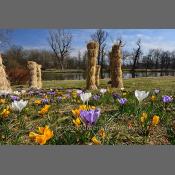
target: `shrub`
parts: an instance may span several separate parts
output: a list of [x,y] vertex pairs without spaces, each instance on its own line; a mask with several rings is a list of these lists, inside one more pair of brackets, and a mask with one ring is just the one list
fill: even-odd
[[8,77],[12,85],[17,85],[26,84],[28,82],[29,78],[29,70],[26,68],[21,68],[15,67],[17,68],[13,68],[6,70],[7,72]]

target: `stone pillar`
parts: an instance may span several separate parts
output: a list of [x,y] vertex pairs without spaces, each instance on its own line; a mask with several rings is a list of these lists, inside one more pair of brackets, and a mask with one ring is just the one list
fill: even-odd
[[5,71],[5,67],[2,62],[2,58],[0,53],[0,78],[1,76],[0,81],[0,90],[4,90],[9,92],[13,92],[12,91],[9,80],[8,79]]
[[119,88],[123,88],[123,84],[122,71],[121,66],[122,68],[122,56],[121,49],[122,45],[121,47],[121,42],[118,44],[113,45],[112,49],[111,58],[110,64],[111,70],[111,86],[114,87]]
[[86,88],[90,90],[94,90],[97,89],[96,82],[96,67],[98,52],[98,48],[99,46],[97,42],[91,41],[93,42],[91,42],[87,44],[88,56],[88,64],[87,75]]
[[98,87],[100,84],[100,74],[101,66],[100,65],[96,65],[96,86]]
[[37,63],[33,61],[28,61],[28,66],[30,74],[29,87],[32,88],[38,88],[37,81]]
[[37,84],[39,89],[42,88],[42,75],[41,77],[42,73],[41,75],[41,69],[42,65],[37,64]]

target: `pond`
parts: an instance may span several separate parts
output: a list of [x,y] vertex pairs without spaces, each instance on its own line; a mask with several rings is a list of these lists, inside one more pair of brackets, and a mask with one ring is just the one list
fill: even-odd
[[[43,80],[81,80],[86,79],[86,77],[85,73],[79,73],[73,72],[73,73],[71,72],[67,73],[51,72],[43,72],[42,75]],[[148,71],[150,72],[145,72],[141,71],[143,72],[135,72],[135,77],[151,77],[168,76],[175,76],[175,71],[165,72],[156,72]],[[125,79],[132,78],[132,73],[128,72],[123,72],[123,78]],[[104,73],[104,78],[109,78],[109,73]]]

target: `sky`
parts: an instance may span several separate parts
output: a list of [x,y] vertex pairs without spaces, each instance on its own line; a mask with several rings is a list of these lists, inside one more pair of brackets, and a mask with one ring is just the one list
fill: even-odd
[[[107,49],[111,49],[112,45],[117,41],[117,39],[121,37],[125,44],[124,50],[130,50],[128,51],[134,50],[132,49],[136,47],[136,41],[140,38],[141,38],[142,44],[142,49],[144,53],[147,53],[149,49],[155,49],[159,48],[160,49],[172,51],[175,50],[175,29],[104,29],[109,35],[107,42]],[[49,50],[50,48],[47,39],[49,36],[49,29],[14,29],[11,34],[11,42],[16,45],[22,46],[25,49],[45,49]],[[72,50],[71,55],[73,56],[77,56],[79,51],[82,53],[86,50],[86,46],[87,42],[91,39],[90,36],[97,30],[95,29],[65,29],[72,33],[73,37],[72,44]]]

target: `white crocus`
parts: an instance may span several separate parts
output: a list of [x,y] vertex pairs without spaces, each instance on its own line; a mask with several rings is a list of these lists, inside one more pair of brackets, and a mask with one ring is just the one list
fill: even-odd
[[15,91],[12,93],[19,96],[21,93],[22,92],[16,91]]
[[103,94],[107,92],[107,89],[100,89],[100,92]]
[[18,111],[21,112],[23,108],[25,108],[28,102],[29,101],[19,100],[21,101],[16,101],[12,102],[12,106],[11,106],[14,111]]
[[26,90],[21,90],[21,94],[25,94],[26,92]]
[[83,103],[87,102],[87,104],[89,100],[92,95],[91,93],[81,93],[80,95],[81,101],[82,99]]
[[136,98],[138,99],[139,103],[143,101],[144,99],[148,97],[149,93],[149,92],[142,91],[136,90],[135,93]]

